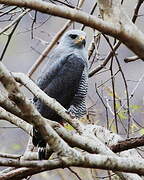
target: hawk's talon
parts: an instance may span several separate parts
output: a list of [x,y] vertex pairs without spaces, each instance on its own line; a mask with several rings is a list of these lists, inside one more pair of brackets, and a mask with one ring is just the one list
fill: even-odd
[[69,114],[72,119],[76,118],[75,114],[72,112],[71,108],[69,108],[66,112]]

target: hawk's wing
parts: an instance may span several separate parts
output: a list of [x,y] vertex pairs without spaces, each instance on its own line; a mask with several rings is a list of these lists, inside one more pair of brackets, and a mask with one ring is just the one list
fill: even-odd
[[[71,54],[53,66],[50,67],[49,71],[44,74],[39,81],[39,87],[47,94],[51,97],[54,98],[60,103],[67,109],[68,109],[78,89],[80,80],[81,79],[84,68],[84,63],[83,59],[74,54]],[[46,118],[56,121],[61,121],[61,117],[54,111],[49,108],[43,103],[39,100],[37,100],[36,105],[38,110],[41,114],[43,116]],[[35,146],[44,147],[46,146],[46,143],[39,132],[34,128],[33,131],[33,143]]]
[[[51,68],[48,71],[43,74],[38,82],[38,86],[47,94],[51,97],[56,99],[59,102],[66,108],[69,108],[70,105],[79,86],[80,79],[81,79],[84,68],[84,62],[82,58],[74,54],[72,54],[59,61],[51,66],[46,68]],[[44,117],[54,120],[57,120],[52,116],[57,113],[55,113],[42,103],[43,102],[38,101],[36,104],[39,111]]]

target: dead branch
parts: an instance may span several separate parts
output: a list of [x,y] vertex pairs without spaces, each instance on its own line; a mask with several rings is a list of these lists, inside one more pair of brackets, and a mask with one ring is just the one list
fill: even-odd
[[140,137],[127,139],[122,141],[119,141],[117,144],[113,145],[110,147],[113,152],[119,152],[134,148],[141,147],[139,146],[144,146],[144,136],[142,136]]

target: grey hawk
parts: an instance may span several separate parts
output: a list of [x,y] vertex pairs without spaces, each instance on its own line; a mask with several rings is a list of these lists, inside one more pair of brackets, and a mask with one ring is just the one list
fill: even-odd
[[[82,117],[86,112],[86,107],[85,102],[88,86],[88,63],[87,52],[85,48],[86,40],[86,36],[85,32],[78,30],[70,30],[65,33],[61,39],[59,44],[50,57],[48,62],[45,66],[37,81],[37,85],[49,96],[56,99],[60,104],[68,110],[68,112],[74,114],[78,118]],[[34,103],[42,116],[51,120],[59,122],[62,122],[62,118],[54,111],[46,106],[40,99],[34,98]],[[46,143],[39,132],[33,127],[33,142],[34,146],[38,146],[41,149],[46,147]],[[44,159],[45,153],[41,150],[39,153],[39,158]]]

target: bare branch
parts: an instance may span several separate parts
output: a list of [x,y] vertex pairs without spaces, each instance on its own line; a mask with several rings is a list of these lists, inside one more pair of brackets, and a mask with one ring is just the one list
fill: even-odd
[[18,159],[22,156],[20,155],[14,154],[0,153],[0,157],[5,158]]
[[123,60],[126,62],[126,63],[135,61],[139,59],[139,57],[135,56],[131,56],[133,57],[128,57]]
[[52,169],[68,167],[73,166],[79,167],[94,168],[98,168],[110,170],[113,169],[120,171],[136,173],[143,175],[144,175],[144,160],[142,159],[137,159],[137,162],[135,159],[131,158],[117,157],[103,155],[83,154],[78,155],[80,156],[74,157],[61,157],[61,159],[52,160],[32,161],[28,161],[10,160],[5,160],[1,159],[0,164],[0,165],[5,166],[25,167],[32,167],[37,168],[37,167],[42,169],[46,168],[48,170],[52,170]]
[[113,152],[119,152],[134,148],[141,147],[139,146],[144,146],[144,136],[142,136],[140,137],[127,139],[123,141],[120,141],[116,144],[111,146],[110,148],[111,148]]
[[19,127],[24,130],[24,131],[30,135],[31,135],[32,131],[31,133],[32,127],[29,123],[28,123],[24,121],[20,118],[16,116],[11,113],[6,111],[6,110],[1,107],[0,108],[0,119],[2,119],[6,120],[15,125],[18,127]]
[[14,102],[12,101],[7,97],[3,95],[4,93],[3,94],[1,90],[0,92],[0,106],[4,108],[6,110],[14,114],[19,117],[21,117],[22,114],[20,110]]

